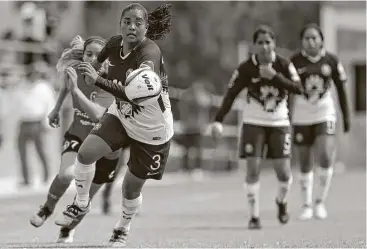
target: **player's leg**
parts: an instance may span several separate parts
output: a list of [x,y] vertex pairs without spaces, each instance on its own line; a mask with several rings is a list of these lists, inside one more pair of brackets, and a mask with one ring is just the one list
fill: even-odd
[[19,155],[21,170],[23,180],[20,185],[28,186],[30,185],[29,172],[29,167],[27,159],[27,143],[30,139],[30,135],[28,130],[30,129],[26,122],[22,122],[20,125],[18,137],[17,142],[18,151]]
[[[110,206],[111,208],[110,202],[110,198],[111,194],[115,181],[115,180],[106,183],[102,194],[102,210],[104,214],[108,215],[110,212]],[[114,172],[114,176],[113,179],[115,179],[116,179],[120,171],[123,166],[123,162],[124,158],[123,153],[124,155],[123,150],[120,151],[118,156],[119,156],[116,168]]]
[[[96,170],[95,174],[90,190],[89,194],[91,201],[95,195],[103,185],[103,184],[107,184],[113,182],[117,174],[115,174],[118,164],[118,158],[120,154],[120,150],[118,150],[113,152],[102,158],[96,162]],[[78,219],[74,220],[70,226],[61,227],[57,243],[73,243],[73,237],[75,232],[75,228],[79,225],[86,215],[88,213],[84,213],[86,214],[81,215]]]
[[120,121],[116,116],[109,113],[106,113],[100,122],[92,131],[85,140],[79,149],[77,158],[74,164],[75,169],[74,171],[77,194],[73,204],[68,206],[67,210],[63,212],[62,216],[55,220],[55,224],[62,226],[69,226],[76,218],[90,211],[90,198],[89,193],[90,187],[94,178],[96,166],[95,162],[108,154],[121,148],[129,140],[125,130]]
[[300,220],[310,220],[313,216],[312,200],[313,188],[313,178],[314,180],[313,166],[314,162],[312,152],[312,147],[314,140],[314,125],[308,125],[306,126],[294,126],[293,139],[294,142],[297,161],[297,164],[299,164],[300,170],[300,181],[302,204],[302,210],[300,216]]
[[259,215],[259,201],[260,181],[259,183],[260,169],[265,141],[265,130],[263,127],[247,124],[243,124],[241,129],[241,133],[239,141],[239,166],[245,168],[245,178],[244,189],[246,193],[249,207],[249,229],[260,229],[261,225]]
[[278,189],[278,194],[276,198],[276,203],[278,207],[278,217],[279,221],[283,224],[287,223],[289,219],[289,215],[287,207],[287,199],[293,179],[292,175],[291,166],[291,162],[290,158],[291,154],[291,147],[292,143],[291,136],[291,130],[289,126],[285,127],[271,127],[267,128],[267,135],[268,153],[267,157],[272,160],[279,184]]
[[169,153],[170,145],[170,141],[161,145],[152,145],[141,143],[133,140],[130,147],[130,159],[128,163],[128,169],[125,175],[122,186],[122,209],[120,218],[116,224],[110,240],[114,245],[125,246],[130,228],[131,222],[137,213],[142,202],[142,196],[141,192],[147,178],[150,179],[160,180],[163,176]]
[[317,189],[316,196],[315,216],[320,219],[325,219],[327,216],[327,212],[325,206],[325,202],[327,197],[331,182],[333,173],[333,167],[335,162],[336,156],[336,127],[334,121],[330,121],[322,123],[316,125],[315,128],[316,139],[315,140],[315,153],[318,163],[320,166],[318,169],[319,181],[319,185]]
[[71,182],[74,178],[74,170],[73,166],[78,151],[81,144],[81,140],[79,138],[68,133],[66,133],[64,137],[63,149],[62,150],[61,162],[58,174],[56,175],[49,188],[46,201],[43,205],[41,205],[39,210],[36,214],[32,216],[30,221],[33,226],[38,227],[43,225],[45,221],[54,211],[55,207],[59,200],[64,194],[68,188]]

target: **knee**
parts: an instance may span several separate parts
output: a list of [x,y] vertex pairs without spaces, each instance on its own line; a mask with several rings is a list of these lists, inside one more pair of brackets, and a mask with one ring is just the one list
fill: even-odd
[[327,153],[322,153],[320,154],[319,163],[322,168],[328,168],[332,166],[333,161],[333,157]]
[[255,183],[259,181],[260,169],[259,171],[261,160],[262,159],[249,159],[247,160],[246,173],[246,182],[247,184],[251,184]]
[[278,159],[273,161],[275,167],[278,180],[282,182],[288,182],[292,177],[292,173],[291,168],[290,159]]
[[94,153],[87,148],[82,145],[79,150],[78,153],[77,158],[80,163],[87,165],[94,163],[94,162],[98,160],[94,158]]
[[131,200],[135,199],[139,197],[141,192],[141,189],[134,188],[134,186],[128,184],[124,184],[123,186],[122,193],[124,198],[130,200]]

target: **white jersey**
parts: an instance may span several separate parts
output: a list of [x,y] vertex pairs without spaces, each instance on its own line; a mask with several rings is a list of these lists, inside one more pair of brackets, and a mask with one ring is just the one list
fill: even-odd
[[116,99],[109,108],[107,112],[117,117],[118,117],[130,138],[146,144],[157,145],[163,144],[169,141],[172,137],[174,133],[173,124],[173,117],[170,104],[168,92],[162,92],[160,98],[156,101],[154,103],[143,106],[139,106],[135,105],[130,102],[122,101],[116,104]]

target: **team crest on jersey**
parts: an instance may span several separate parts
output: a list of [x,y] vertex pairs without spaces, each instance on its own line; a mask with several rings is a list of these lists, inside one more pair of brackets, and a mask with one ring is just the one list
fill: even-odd
[[321,67],[321,73],[325,76],[327,77],[331,75],[331,70],[332,72],[330,65],[326,64],[323,64]]
[[101,123],[98,123],[94,125],[93,130],[95,130],[95,131],[100,129],[102,125]]
[[318,75],[310,75],[305,81],[305,95],[308,100],[312,103],[316,103],[323,95],[325,90],[324,87],[324,80]]
[[132,70],[131,68],[127,70],[126,73],[126,79],[128,77],[131,72],[133,72],[133,68]]
[[130,103],[124,101],[120,101],[119,110],[121,114],[125,116],[125,118],[127,118],[131,116],[132,114],[132,107]]
[[260,99],[263,104],[264,110],[268,112],[274,112],[277,107],[279,102],[280,102],[279,95],[279,89],[275,87],[271,86],[262,86],[260,89]]

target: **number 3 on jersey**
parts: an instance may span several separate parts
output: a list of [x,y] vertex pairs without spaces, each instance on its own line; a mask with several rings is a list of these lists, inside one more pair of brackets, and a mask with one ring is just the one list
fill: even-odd
[[161,156],[158,154],[157,154],[152,157],[152,158],[154,162],[154,163],[150,165],[150,169],[154,171],[159,169],[161,165]]

